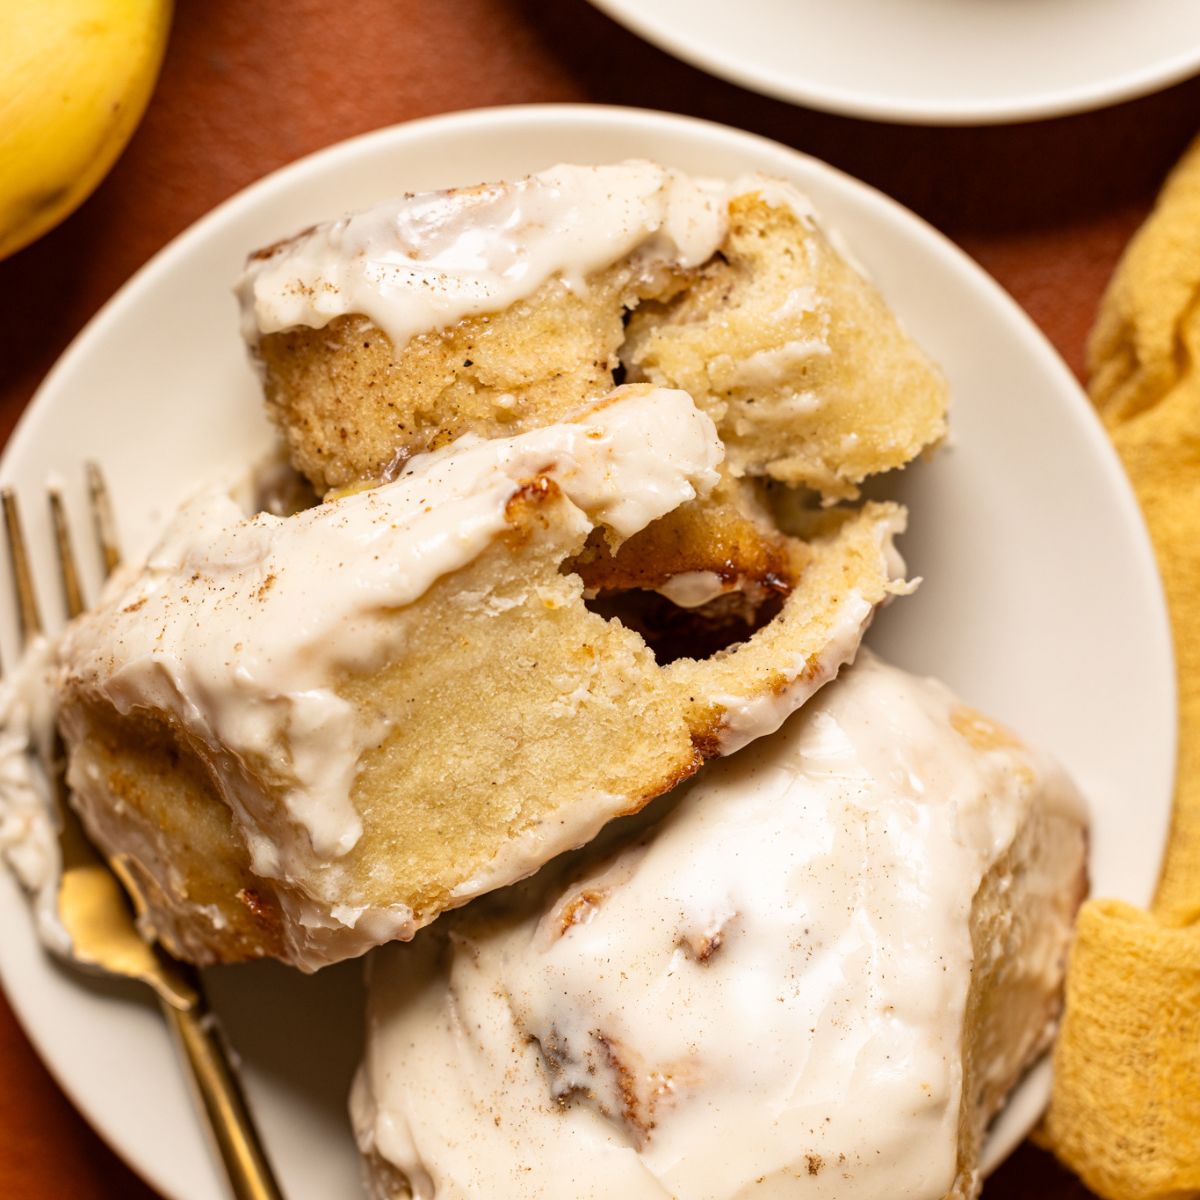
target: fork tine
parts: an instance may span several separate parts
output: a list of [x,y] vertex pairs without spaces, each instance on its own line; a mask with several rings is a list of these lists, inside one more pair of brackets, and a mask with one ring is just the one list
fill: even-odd
[[113,572],[120,563],[121,557],[114,514],[109,491],[99,464],[89,460],[85,465],[90,504],[97,538],[102,548],[105,578]]
[[[0,492],[17,596],[19,617],[23,641],[26,645],[42,628],[23,527],[15,494],[10,488]],[[59,842],[64,872],[98,863],[96,852],[87,839],[78,818],[68,803],[58,752],[42,747],[39,751],[52,787],[59,825]],[[62,497],[57,488],[51,487],[49,496],[63,585],[64,601],[71,617],[82,610],[82,600],[75,560],[71,550]]]
[[56,486],[48,490],[48,498],[53,522],[55,542],[61,575],[62,589],[68,616],[72,618],[79,615],[85,607],[78,568],[61,493]]
[[28,553],[16,495],[11,488],[4,488],[0,493],[17,601],[22,644],[27,646],[43,629]]

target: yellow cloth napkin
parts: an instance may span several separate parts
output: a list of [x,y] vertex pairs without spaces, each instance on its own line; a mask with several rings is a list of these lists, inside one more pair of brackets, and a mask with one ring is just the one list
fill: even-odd
[[1153,538],[1170,608],[1177,657],[1180,710],[1179,771],[1172,830],[1154,903],[1148,914],[1119,901],[1099,899],[1084,905],[1068,972],[1066,1010],[1055,1058],[1054,1093],[1041,1135],[1090,1188],[1111,1200],[1177,1200],[1200,1195],[1200,140],[1171,175],[1153,213],[1128,247],[1104,298],[1089,348],[1090,392],[1132,480]]

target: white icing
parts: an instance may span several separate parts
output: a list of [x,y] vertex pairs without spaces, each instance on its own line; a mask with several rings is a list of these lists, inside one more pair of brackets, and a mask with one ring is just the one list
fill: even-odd
[[251,260],[238,286],[244,336],[252,347],[262,335],[297,327],[322,328],[337,317],[356,313],[368,317],[399,348],[419,334],[450,326],[467,316],[500,311],[529,296],[554,276],[575,292],[585,287],[588,276],[633,254],[648,274],[659,266],[697,267],[710,257],[726,237],[729,199],[754,190],[770,203],[788,205],[807,223],[812,211],[808,201],[788,182],[749,175],[731,183],[699,179],[649,162],[633,161],[607,166],[560,165],[520,181],[406,196],[316,227]]
[[[242,828],[257,875],[305,881],[316,895],[335,894],[336,874],[318,869],[350,851],[361,835],[361,820],[350,798],[359,756],[380,737],[379,723],[361,716],[335,689],[340,675],[370,673],[403,652],[390,612],[418,600],[436,580],[467,565],[509,527],[505,507],[523,484],[549,478],[573,502],[581,530],[600,524],[622,539],[716,484],[722,448],[713,425],[684,392],[638,386],[619,389],[571,421],[488,442],[471,435],[438,452],[414,458],[391,484],[348,495],[284,519],[265,513],[247,519],[227,495],[208,491],[184,507],[142,569],[111,584],[100,607],[69,627],[60,656],[76,687],[104,698],[121,714],[145,706],[171,715],[189,736],[206,745],[222,790]],[[71,778],[87,807],[98,810],[105,804],[77,730]],[[307,925],[343,924],[322,905],[296,915]],[[405,929],[410,912],[375,914],[386,927]],[[274,796],[282,796],[286,813],[282,824]],[[272,798],[264,796],[263,776],[271,778]]]
[[808,314],[817,313],[821,307],[820,298],[813,284],[804,284],[789,291],[783,303],[771,315],[778,320],[798,318]]
[[[409,1176],[416,1200],[519,1196],[526,1200],[725,1200],[804,1196],[820,1200],[933,1200],[947,1195],[957,1175],[965,1004],[973,966],[968,914],[980,882],[1036,807],[1080,817],[1073,786],[1053,764],[1015,745],[975,750],[950,725],[955,700],[942,685],[912,678],[863,654],[858,665],[806,707],[783,732],[709,768],[649,818],[607,835],[580,859],[548,868],[522,888],[490,897],[405,947],[387,947],[373,959],[366,1059],[355,1086],[351,1109],[360,1148]],[[1077,832],[1069,837],[1035,894],[1057,895],[1077,880],[1083,846]],[[1045,917],[1056,926],[1047,940],[1047,995],[1057,986],[1067,919]]]
[[[838,621],[821,656],[819,667],[815,672],[806,658],[778,666],[781,682],[777,687],[746,698],[715,695],[712,700],[723,707],[722,722],[718,735],[719,752],[723,755],[736,753],[754,741],[778,731],[788,717],[822,686],[835,676],[842,665],[853,662],[864,632],[874,613],[874,606],[855,590],[846,596],[838,614]],[[899,575],[903,573],[902,559],[899,564]]]
[[634,162],[613,166],[559,166],[517,182],[407,196],[318,227],[249,264],[239,285],[247,339],[301,325],[319,329],[336,317],[354,312],[368,316],[399,347],[421,332],[452,325],[467,315],[498,311],[531,294],[554,275],[570,288],[581,289],[588,275],[638,250],[649,266],[665,262],[696,266],[711,255],[725,235],[725,204],[693,179],[652,163]]
[[734,585],[726,581],[716,572],[705,570],[694,570],[676,574],[655,589],[660,594],[677,606],[685,608],[695,608],[700,607],[731,590]]
[[[717,695],[711,698],[724,709],[717,737],[718,752],[722,755],[734,754],[756,740],[778,731],[786,719],[839,672],[843,666],[853,663],[863,637],[875,614],[876,607],[857,590],[850,589],[842,599],[826,645],[815,659],[802,658],[776,665],[777,679],[775,686],[748,697]],[[904,531],[907,515],[899,512],[890,520],[880,523],[877,529],[878,546],[886,564],[889,596],[912,594],[920,581],[905,581],[905,561],[895,545],[893,538]]]
[[[735,362],[727,355],[718,356],[709,368],[718,373],[726,386],[749,388],[773,388],[788,383],[807,360],[816,357],[828,356],[831,352],[827,342],[807,337],[788,341],[778,346],[756,352]],[[802,411],[811,411],[817,405],[810,401],[811,407]]]
[[32,899],[37,933],[47,947],[65,956],[70,954],[70,939],[58,915],[57,899],[61,874],[61,859],[54,791],[44,767],[54,749],[54,695],[50,680],[53,647],[46,638],[34,638],[16,667],[0,681],[0,853]]

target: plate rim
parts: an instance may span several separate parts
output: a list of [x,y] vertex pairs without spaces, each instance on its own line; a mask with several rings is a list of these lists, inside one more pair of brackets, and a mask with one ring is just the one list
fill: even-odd
[[658,20],[634,0],[588,0],[605,16],[663,52],[700,70],[758,94],[827,113],[887,123],[926,126],[979,126],[1040,121],[1095,111],[1154,94],[1200,73],[1200,42],[1156,63],[1088,84],[1041,91],[1024,98],[952,102],[926,101],[889,97],[867,90],[814,83],[722,53],[721,48],[676,31],[669,21]]
[[[1178,699],[1171,625],[1154,549],[1137,499],[1116,451],[1078,382],[1043,332],[1000,284],[946,235],[885,193],[830,164],[776,140],[718,122],[651,109],[584,103],[548,103],[474,108],[397,123],[335,142],[275,169],[230,196],[172,238],[123,283],[75,336],[32,395],[0,456],[0,481],[9,474],[9,463],[18,459],[44,419],[60,379],[68,374],[142,290],[173,270],[176,262],[229,217],[254,207],[266,193],[344,156],[352,156],[409,135],[432,135],[461,126],[610,124],[615,119],[643,128],[698,130],[727,143],[754,143],[800,160],[819,173],[831,176],[869,205],[910,230],[927,247],[967,273],[1020,331],[1039,368],[1054,378],[1080,416],[1093,453],[1122,502],[1121,511],[1140,563],[1138,570],[1151,584],[1158,618],[1155,638],[1165,693],[1159,700],[1173,719],[1167,738],[1171,759],[1164,767],[1173,795],[1178,757]],[[0,983],[19,1024],[43,1064],[76,1109],[111,1150],[140,1177],[170,1200],[190,1200],[172,1181],[142,1167],[136,1145],[107,1122],[105,1109],[87,1099],[58,1058],[54,1045],[38,1031],[31,1005],[23,1004],[7,985],[0,945]]]

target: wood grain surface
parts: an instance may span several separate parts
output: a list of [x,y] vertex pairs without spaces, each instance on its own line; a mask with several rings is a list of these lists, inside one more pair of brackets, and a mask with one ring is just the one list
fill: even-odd
[[[586,101],[673,110],[747,128],[816,155],[873,184],[923,215],[975,257],[1027,310],[1078,374],[1083,370],[1085,338],[1101,292],[1127,239],[1148,211],[1165,173],[1200,126],[1200,79],[1110,110],[1033,125],[976,129],[909,128],[856,121],[795,108],[718,81],[651,48],[579,0],[180,0],[162,77],[143,124],[113,172],[93,197],[59,229],[0,266],[0,436],[6,439],[44,374],[97,308],[164,243],[222,200],[279,165],[353,134],[417,117],[473,107],[531,102]],[[7,1200],[150,1200],[155,1196],[94,1135],[56,1088],[0,997],[0,1196]],[[987,1183],[986,1200],[1073,1200],[1091,1195],[1045,1153],[1026,1145]]]

